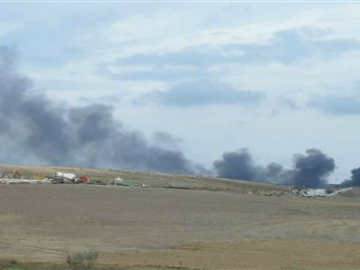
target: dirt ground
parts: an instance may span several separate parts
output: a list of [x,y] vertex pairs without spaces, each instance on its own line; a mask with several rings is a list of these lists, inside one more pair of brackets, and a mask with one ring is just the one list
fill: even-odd
[[145,268],[241,269],[360,269],[360,191],[352,192],[348,197],[338,196],[332,198],[314,199],[282,197],[271,197],[222,191],[168,189],[164,188],[152,188],[76,185],[0,185],[0,258],[12,258],[23,261],[35,261],[64,262],[66,254],[70,252],[96,250],[100,255],[98,263],[102,265]]

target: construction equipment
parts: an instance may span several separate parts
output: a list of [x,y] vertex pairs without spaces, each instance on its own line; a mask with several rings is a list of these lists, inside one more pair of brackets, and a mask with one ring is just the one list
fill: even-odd
[[45,179],[46,177],[46,175],[38,173],[37,173],[33,175],[33,179],[36,180],[40,181],[41,180]]
[[22,178],[22,174],[16,170],[14,169],[12,173],[13,177],[12,175],[12,178],[17,179],[21,179]]
[[80,176],[78,180],[79,183],[85,183],[89,181],[88,177],[86,176]]
[[71,173],[56,172],[54,175],[54,183],[75,183],[77,182],[77,178],[75,174]]
[[75,174],[71,173],[57,172],[54,174],[53,181],[55,183],[87,183],[89,180],[87,176],[83,176],[77,177]]

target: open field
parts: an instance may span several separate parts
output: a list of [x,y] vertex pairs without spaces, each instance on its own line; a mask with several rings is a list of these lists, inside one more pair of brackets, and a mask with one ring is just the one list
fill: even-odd
[[[98,265],[110,268],[163,268],[210,269],[360,269],[360,191],[355,190],[345,196],[309,199],[285,197],[270,197],[253,194],[259,191],[276,190],[287,190],[284,187],[200,178],[152,174],[111,171],[113,177],[119,175],[130,183],[145,183],[155,187],[148,188],[81,185],[0,185],[0,260],[13,259],[24,262],[43,262],[63,264],[68,252],[95,250],[99,252]],[[194,189],[166,189],[172,182],[180,186],[185,185]],[[103,179],[111,177],[105,171],[97,170],[98,174],[103,174]]]

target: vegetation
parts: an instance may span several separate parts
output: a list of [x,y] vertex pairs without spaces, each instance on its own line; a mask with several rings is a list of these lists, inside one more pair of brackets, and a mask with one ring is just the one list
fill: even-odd
[[79,252],[73,253],[68,255],[66,261],[69,267],[73,270],[88,270],[93,268],[96,261],[98,257],[98,252],[94,251],[89,251],[87,252]]
[[35,270],[33,269],[40,270],[62,270],[64,269],[64,265],[53,264],[49,263],[37,262],[22,262],[12,259],[0,259],[0,270]]

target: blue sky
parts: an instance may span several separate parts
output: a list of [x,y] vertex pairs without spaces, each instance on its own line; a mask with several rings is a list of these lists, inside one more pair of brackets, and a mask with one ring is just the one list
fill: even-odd
[[128,128],[141,131],[151,140],[158,131],[169,133],[178,139],[177,145],[189,158],[209,167],[225,151],[231,151],[245,147],[249,148],[257,163],[264,164],[274,161],[290,167],[293,153],[302,153],[309,148],[318,148],[336,160],[337,170],[330,178],[332,182],[339,182],[350,175],[350,170],[360,166],[359,152],[360,148],[360,76],[360,4],[330,3],[155,3],[147,3],[0,3],[0,45],[16,46],[19,56],[19,69],[33,81],[32,92],[45,94],[59,104],[82,105],[101,103],[112,106],[116,117]]

